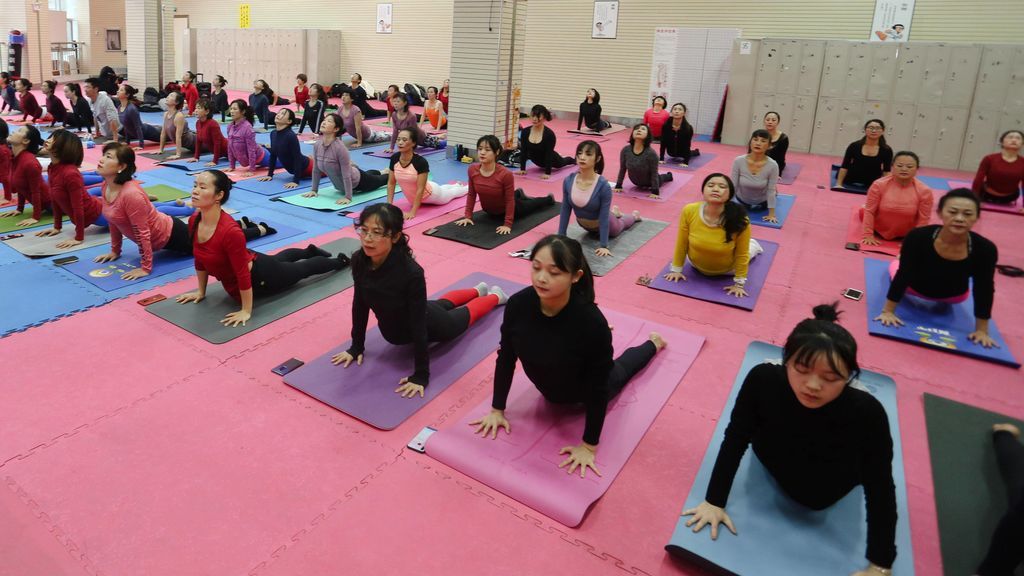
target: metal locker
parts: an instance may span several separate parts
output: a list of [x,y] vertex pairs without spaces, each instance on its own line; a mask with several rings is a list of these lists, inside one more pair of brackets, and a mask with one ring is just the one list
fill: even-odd
[[[734,41],[730,68],[729,83],[722,134],[722,142],[731,145],[737,145],[743,143],[749,134],[750,120],[752,116],[751,107],[752,107],[756,72],[759,64],[760,41],[738,39]],[[750,43],[750,54],[741,54],[741,43]]]
[[1015,53],[1014,47],[1002,45],[987,45],[984,49],[978,74],[973,103],[974,108],[989,110],[998,110],[1004,106],[1010,83],[1010,69]]
[[900,47],[899,58],[896,71],[892,95],[892,101],[902,103],[916,103],[930,46],[926,44],[907,43]]
[[948,45],[939,43],[932,45],[928,48],[917,101],[920,104],[941,104],[953,48]]
[[937,135],[931,163],[934,167],[950,169],[956,169],[960,161],[969,114],[969,110],[965,107],[947,107],[941,109]]
[[946,107],[970,107],[977,78],[982,48],[977,45],[959,45],[952,52],[943,92],[942,104]]
[[1010,67],[1010,77],[1009,88],[1004,106],[1004,111],[1015,115],[1024,114],[1024,46],[1019,46],[1014,49],[1014,58]]
[[821,97],[842,98],[849,65],[849,53],[850,43],[846,41],[829,41],[826,45],[820,84],[819,93]]
[[913,131],[911,137],[911,149],[920,156],[922,166],[931,166],[935,144],[935,140],[938,134],[940,115],[939,106],[928,104],[917,105]]
[[866,42],[855,42],[850,45],[848,69],[842,97],[849,99],[866,99],[868,86],[870,79],[873,57],[872,45]]
[[779,129],[784,132],[788,133],[790,129],[796,97],[788,94],[776,94],[774,104],[774,109],[781,117]]
[[861,126],[861,130],[863,130],[863,124],[869,120],[876,119],[881,120],[888,129],[889,119],[890,103],[887,101],[880,101],[871,100],[863,102],[863,106]]
[[823,155],[834,155],[835,134],[839,120],[840,101],[838,99],[821,97],[818,101],[815,115],[810,148],[811,153]]
[[748,141],[752,131],[763,128],[763,119],[765,114],[769,111],[775,110],[775,106],[776,96],[772,94],[760,93],[754,95],[752,110],[750,117],[750,123],[742,141],[744,144]]
[[1001,114],[996,111],[992,111],[973,109],[970,114],[961,154],[959,169],[964,171],[975,172],[981,160],[985,156],[998,150],[998,142]]
[[789,123],[789,128],[786,132],[789,137],[791,150],[802,152],[809,152],[814,125],[817,98],[802,96],[795,96],[791,119]]
[[758,92],[774,93],[777,89],[778,83],[778,76],[780,71],[782,58],[782,41],[765,39],[761,43],[761,47],[759,55],[759,60],[754,89]]
[[916,117],[916,105],[911,103],[893,103],[890,110],[886,125],[886,136],[887,142],[895,151],[911,149],[911,139],[913,132],[913,128]]
[[868,85],[867,100],[890,100],[897,66],[899,48],[896,44],[877,43],[872,46],[872,59],[871,70]]
[[776,88],[775,92],[781,94],[791,94],[795,93],[799,79],[801,56],[801,45],[799,41],[793,40],[782,42],[781,53],[781,58],[778,75],[776,81]]
[[865,102],[858,100],[843,100],[839,102],[838,120],[834,136],[833,150],[838,154],[842,154],[850,143],[863,137],[864,111]]
[[796,95],[816,98],[818,94],[824,57],[824,41],[808,41],[801,41],[801,53],[796,92]]

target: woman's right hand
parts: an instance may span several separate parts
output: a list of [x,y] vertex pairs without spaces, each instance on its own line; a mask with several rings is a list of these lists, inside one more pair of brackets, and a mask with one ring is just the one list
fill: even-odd
[[505,418],[503,410],[492,409],[491,412],[484,417],[475,421],[469,423],[470,426],[477,426],[475,433],[485,437],[490,434],[492,439],[496,439],[499,428],[504,428],[507,435],[510,434],[510,422]]
[[310,191],[303,194],[302,193],[302,197],[309,198],[316,197],[318,196],[318,192],[314,191]]
[[474,221],[472,219],[468,218],[463,218],[456,221],[455,225],[462,227],[475,225]]
[[217,163],[212,161],[204,164],[205,167],[212,167],[210,168],[217,166]]
[[100,263],[110,262],[119,258],[119,254],[111,252],[96,257],[93,261]]
[[664,275],[664,277],[667,280],[672,282],[685,281],[687,280],[685,276],[680,272],[670,272]]
[[724,524],[735,536],[737,532],[733,524],[731,519],[724,509],[710,504],[706,500],[696,507],[683,511],[682,516],[693,516],[686,523],[687,527],[693,526],[693,533],[699,533],[707,524],[711,524],[711,536],[712,540],[716,540],[718,535],[718,530],[719,524]]
[[526,170],[520,170],[516,172],[518,173],[516,174],[521,175],[525,175],[527,174]]
[[881,322],[883,326],[887,326],[891,327],[898,326],[903,326],[904,322],[896,316],[894,312],[883,311],[873,320]]
[[616,193],[623,193],[623,188],[621,187],[615,187],[617,188],[613,188],[613,192]]
[[266,176],[256,179],[258,180],[256,181],[262,182],[266,182],[272,180],[272,177]]
[[347,368],[354,359],[357,365],[361,365],[363,360],[363,353],[354,358],[348,351],[344,351],[333,356],[332,355],[331,361],[333,365],[343,364],[343,368]]
[[861,244],[873,246],[880,246],[880,241],[872,235],[865,235],[861,240]]
[[352,202],[352,200],[348,198],[342,198],[336,200],[336,204],[339,205],[346,205]]
[[197,291],[186,293],[181,295],[176,298],[176,302],[181,304],[192,303],[198,303],[204,299],[204,295]]

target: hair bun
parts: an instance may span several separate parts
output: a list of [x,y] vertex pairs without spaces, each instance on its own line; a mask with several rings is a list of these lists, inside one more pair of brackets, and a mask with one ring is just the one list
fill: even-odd
[[837,310],[838,302],[834,302],[830,304],[822,304],[818,305],[813,308],[813,316],[815,320],[825,321],[834,323],[838,321],[840,312]]

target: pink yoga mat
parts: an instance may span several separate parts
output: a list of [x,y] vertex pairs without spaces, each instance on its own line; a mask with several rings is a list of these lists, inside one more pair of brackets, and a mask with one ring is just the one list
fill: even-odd
[[499,432],[497,440],[475,436],[469,423],[487,414],[492,403],[489,397],[457,423],[433,435],[427,443],[427,453],[434,458],[568,526],[578,526],[590,506],[606,492],[700,351],[704,337],[613,311],[603,310],[613,330],[616,353],[644,342],[651,331],[658,331],[669,344],[609,405],[597,457],[597,466],[603,476],[589,473],[583,479],[557,467],[566,458],[558,453],[562,447],[579,445],[584,425],[583,408],[553,405],[546,402],[520,369],[516,374],[505,411],[513,433]]
[[899,255],[901,245],[901,241],[885,240],[876,235],[875,237],[881,244],[877,246],[872,246],[860,243],[863,236],[863,221],[860,213],[861,207],[854,207],[851,211],[851,215],[846,234],[846,244],[857,244],[861,252],[873,252],[895,256]]
[[622,195],[627,197],[660,202],[666,201],[673,196],[687,183],[692,179],[692,175],[688,174],[673,173],[673,180],[660,186],[660,197],[650,198],[650,191],[638,188],[631,183],[624,182]]
[[[405,220],[404,225],[406,228],[454,211],[465,208],[465,201],[464,196],[454,199],[445,205],[421,204],[414,218]],[[404,211],[411,210],[411,204],[403,195],[395,196],[394,205]],[[346,216],[358,222],[360,212],[351,212]]]

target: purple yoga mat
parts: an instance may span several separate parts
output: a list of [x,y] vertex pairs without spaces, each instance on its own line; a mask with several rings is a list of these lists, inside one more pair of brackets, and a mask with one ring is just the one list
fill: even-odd
[[676,170],[682,170],[693,171],[701,168],[715,159],[717,155],[713,153],[702,153],[701,155],[692,157],[690,163],[685,167],[679,164],[678,159],[668,158],[661,167]]
[[792,185],[802,170],[802,165],[798,163],[787,163],[785,169],[784,173],[778,180],[778,184],[787,185]]
[[[504,308],[498,307],[474,324],[460,337],[448,342],[432,344],[430,352],[430,383],[425,390],[425,397],[402,398],[394,392],[401,378],[409,376],[414,368],[412,345],[395,346],[386,342],[377,327],[367,331],[363,364],[359,367],[354,363],[347,368],[331,365],[331,356],[347,349],[351,340],[284,377],[285,383],[343,412],[379,429],[392,430],[445,390],[463,375],[497,349]],[[436,299],[450,290],[473,287],[482,281],[490,285],[499,285],[509,296],[522,289],[522,284],[481,273],[474,273],[431,297]]]
[[557,467],[565,458],[560,449],[580,444],[585,420],[582,406],[553,405],[544,400],[520,369],[516,372],[505,412],[511,426],[511,435],[500,429],[497,440],[475,436],[469,423],[487,414],[491,405],[490,394],[457,423],[431,436],[426,445],[427,454],[461,472],[570,527],[580,524],[588,508],[606,492],[700,351],[705,337],[610,310],[602,310],[612,326],[616,354],[645,341],[651,331],[659,332],[668,344],[627,386],[609,405],[596,461],[601,477],[590,471],[581,479],[578,472],[572,476]]
[[673,173],[673,180],[660,186],[659,193],[659,197],[653,198],[650,197],[650,191],[637,188],[630,182],[624,182],[622,194],[627,197],[660,202],[668,200],[687,183],[693,176],[689,174],[683,174]]
[[[372,151],[365,151],[364,154],[369,156],[389,159],[395,152],[388,153],[386,148]],[[417,147],[414,153],[424,156],[434,154],[443,151],[445,148],[437,148]]]
[[748,279],[745,286],[748,296],[740,298],[727,294],[723,289],[733,283],[733,277],[729,275],[716,277],[705,276],[693,268],[689,261],[685,263],[683,271],[687,281],[671,282],[663,278],[670,270],[670,265],[666,265],[650,283],[650,288],[753,311],[778,248],[778,244],[766,240],[758,239],[764,251],[751,262],[748,269]]

